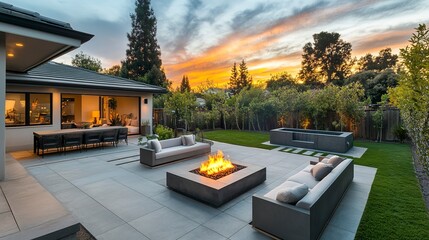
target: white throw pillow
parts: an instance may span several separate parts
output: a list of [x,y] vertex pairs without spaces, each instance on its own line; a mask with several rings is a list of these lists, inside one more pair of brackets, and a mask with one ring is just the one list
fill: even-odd
[[277,193],[276,199],[279,201],[286,203],[293,204],[297,203],[300,200],[307,194],[309,190],[307,185],[303,184],[299,184],[299,185],[281,190]]
[[150,140],[148,146],[150,146],[150,148],[155,150],[156,153],[161,152],[162,148],[162,147],[158,139],[152,139],[154,140]]
[[[185,144],[183,145],[190,146],[195,144],[195,136],[193,135],[184,135]],[[183,144],[183,141],[182,142]]]
[[319,162],[319,163],[316,164],[310,171],[313,177],[315,177],[316,181],[320,181],[332,171],[333,167],[331,164],[327,164]]

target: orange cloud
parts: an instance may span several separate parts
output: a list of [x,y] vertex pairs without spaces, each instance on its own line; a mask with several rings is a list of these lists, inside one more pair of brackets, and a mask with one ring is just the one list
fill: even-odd
[[[225,86],[229,80],[230,72],[233,62],[239,63],[241,59],[245,59],[250,73],[253,77],[254,81],[265,81],[273,74],[286,71],[294,75],[298,73],[300,66],[303,42],[300,47],[293,49],[289,49],[281,42],[289,36],[294,37],[293,33],[300,30],[312,27],[317,26],[324,22],[328,22],[340,15],[345,15],[357,9],[362,8],[374,2],[370,0],[354,3],[347,3],[329,8],[317,8],[278,20],[276,23],[256,33],[248,33],[238,32],[230,35],[221,41],[221,43],[206,50],[198,56],[187,58],[183,58],[187,53],[181,52],[171,56],[172,61],[164,61],[164,65],[168,78],[173,81],[173,88],[179,85],[183,75],[188,75],[192,88],[209,80],[221,86]],[[411,34],[412,29],[401,29],[388,31],[383,33],[364,36],[358,39],[356,44],[352,43],[354,48],[353,55],[363,55],[369,52],[376,53],[381,49],[386,47],[390,47],[395,50],[406,45],[407,40]],[[270,50],[284,47],[285,51],[278,50],[273,52]]]

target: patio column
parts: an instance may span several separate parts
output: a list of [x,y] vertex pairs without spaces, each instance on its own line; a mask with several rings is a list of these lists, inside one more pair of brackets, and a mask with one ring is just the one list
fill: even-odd
[[5,108],[6,82],[6,54],[5,37],[5,33],[0,33],[0,115],[0,170],[0,181],[4,180],[5,176],[5,118],[4,116]]

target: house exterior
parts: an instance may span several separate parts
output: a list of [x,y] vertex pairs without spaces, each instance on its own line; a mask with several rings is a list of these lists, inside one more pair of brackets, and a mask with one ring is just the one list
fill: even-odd
[[[91,39],[94,35],[74,30],[68,23],[46,17],[31,11],[0,2],[0,112],[5,112],[5,117],[0,119],[0,181],[5,180],[5,152],[14,150],[31,148],[33,140],[32,132],[44,130],[56,130],[66,127],[71,121],[78,122],[88,122],[92,120],[95,125],[100,125],[103,121],[107,123],[109,116],[118,114],[129,115],[126,125],[140,125],[140,121],[145,120],[152,122],[152,97],[154,93],[164,93],[165,89],[140,83],[134,81],[100,74],[86,70],[55,63],[49,61],[75,49]],[[110,103],[115,103],[116,110],[110,112]]]
[[[6,151],[12,151],[28,149],[32,149],[34,131],[54,130],[69,128],[71,124],[77,125],[85,123],[95,126],[99,126],[103,124],[112,124],[113,118],[117,116],[120,124],[129,128],[129,134],[140,134],[140,126],[142,122],[148,122],[152,126],[152,101],[154,93],[165,93],[166,89],[136,81],[102,74],[89,70],[52,62],[48,62],[24,73],[6,72],[6,107],[5,111],[6,139]],[[116,109],[112,110],[109,104],[113,99],[116,103]]]

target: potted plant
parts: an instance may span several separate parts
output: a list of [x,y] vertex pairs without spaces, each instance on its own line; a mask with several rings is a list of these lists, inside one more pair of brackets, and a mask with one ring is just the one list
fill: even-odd
[[150,122],[147,120],[143,120],[141,123],[141,135],[142,135],[146,136],[151,134],[151,129]]

